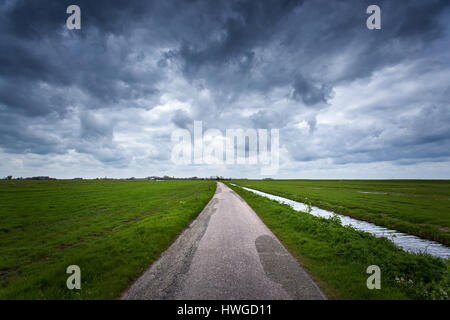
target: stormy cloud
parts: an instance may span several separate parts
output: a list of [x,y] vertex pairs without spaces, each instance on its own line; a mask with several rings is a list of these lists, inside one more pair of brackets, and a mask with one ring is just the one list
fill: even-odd
[[[280,128],[280,177],[407,178],[450,178],[450,26],[450,2],[442,0],[380,1],[357,0],[339,1],[314,0],[226,1],[189,0],[148,1],[5,0],[0,6],[0,175],[98,176],[195,175],[203,176],[218,175],[259,177],[257,168],[249,166],[177,166],[170,162],[171,133],[178,128],[192,130],[194,120],[202,120],[204,129],[261,128]],[[368,30],[366,8],[374,3],[382,9],[382,30]],[[79,5],[82,13],[82,30],[68,30],[66,8],[72,4]]]

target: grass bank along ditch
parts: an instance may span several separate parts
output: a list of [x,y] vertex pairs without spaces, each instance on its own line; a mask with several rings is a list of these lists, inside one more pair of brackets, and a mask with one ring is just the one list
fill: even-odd
[[[214,194],[217,183],[210,181],[19,181],[0,181],[0,299],[116,299],[133,281],[150,264],[172,243],[180,232],[198,215]],[[68,290],[66,286],[66,268],[70,265],[78,265],[81,270],[81,290]],[[194,195],[197,190],[197,201]]]
[[419,238],[419,237],[406,234],[367,222],[358,220],[344,215],[335,214],[335,213],[309,205],[285,198],[273,195],[249,188],[241,187],[244,189],[281,203],[287,204],[297,211],[307,212],[317,217],[330,218],[336,217],[340,219],[343,226],[350,226],[358,230],[367,232],[379,237],[385,237],[401,248],[407,251],[417,253],[427,253],[433,256],[446,259],[450,258],[450,249],[444,245],[434,241]]
[[243,180],[235,182],[239,185],[296,201],[313,205],[320,208],[352,217],[356,219],[370,222],[402,232],[414,235],[450,246],[450,181],[445,180],[314,180]]
[[[236,192],[252,207],[265,223],[302,264],[324,290],[329,297],[343,299],[448,299],[450,284],[450,265],[449,261],[427,255],[408,253],[399,248],[386,238],[378,238],[373,235],[360,231],[348,226],[343,226],[338,219],[327,219],[296,211],[287,205],[279,203],[233,185],[228,185]],[[381,270],[381,290],[369,290],[365,284],[369,275],[365,272],[370,265],[378,265]]]

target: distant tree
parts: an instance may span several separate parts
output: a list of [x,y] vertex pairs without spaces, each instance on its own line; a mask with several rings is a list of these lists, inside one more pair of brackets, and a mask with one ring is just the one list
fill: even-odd
[[12,175],[8,175],[10,176],[7,176],[7,180],[12,180],[13,176]]

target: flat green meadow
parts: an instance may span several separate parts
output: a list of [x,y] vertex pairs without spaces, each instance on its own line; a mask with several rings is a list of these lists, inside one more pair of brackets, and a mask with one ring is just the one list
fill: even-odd
[[[134,281],[176,238],[201,211],[213,196],[216,188],[216,181],[160,181],[114,180],[50,181],[13,180],[0,182],[0,299],[117,299]],[[404,252],[388,240],[341,225],[338,219],[321,219],[226,183],[247,202],[322,288],[330,299],[449,299],[450,279],[450,262],[427,255]],[[450,181],[397,181],[277,180],[241,180],[234,183],[306,203],[448,244],[450,224]],[[378,265],[382,273],[382,290],[369,290],[366,285],[367,275],[366,268],[370,265]],[[67,275],[66,270],[69,265],[78,265],[81,270],[81,290],[69,290],[66,286]]]
[[[217,183],[210,181],[95,181],[91,180],[77,181],[12,181],[0,181],[0,299],[115,299],[169,246],[181,232],[202,210],[214,194]],[[78,265],[81,270],[81,290],[68,290],[66,286],[66,268],[70,265]]]
[[346,215],[404,232],[440,242],[448,246],[450,245],[450,180],[444,180],[297,180],[242,180],[235,182],[239,185],[247,187],[309,204],[338,213]]

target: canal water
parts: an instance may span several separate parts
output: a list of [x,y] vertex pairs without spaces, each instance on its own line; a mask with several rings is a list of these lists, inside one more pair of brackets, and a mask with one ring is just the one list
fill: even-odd
[[[440,257],[446,259],[450,258],[450,249],[442,244],[434,241],[423,239],[419,237],[400,232],[370,223],[365,221],[361,221],[347,216],[334,213],[317,207],[311,206],[311,210],[309,213],[317,217],[330,218],[336,215],[341,219],[342,225],[355,227],[355,229],[364,231],[372,234],[378,237],[385,237],[391,240],[394,244],[403,249],[410,252],[418,253],[422,252],[427,253],[433,256]],[[238,186],[246,190],[265,197],[290,206],[297,211],[308,212],[308,206],[304,203],[299,202],[282,197],[277,196],[249,188]]]

